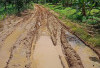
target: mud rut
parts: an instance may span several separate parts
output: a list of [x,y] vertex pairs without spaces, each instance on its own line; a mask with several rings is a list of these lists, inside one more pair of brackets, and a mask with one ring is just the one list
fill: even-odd
[[[11,21],[11,17],[9,20],[9,18],[5,21],[6,23],[4,29],[0,34],[0,68],[100,68],[100,63],[98,57],[95,52],[92,51],[92,50],[87,47],[85,48],[88,48],[87,50],[83,49],[79,46],[76,46],[75,41],[81,42],[78,39],[69,33],[68,32],[66,29],[66,28],[54,15],[44,8],[38,5],[35,5],[35,10],[29,13],[21,18],[18,18],[18,17],[14,19],[12,18],[13,21]],[[82,56],[82,52],[84,51],[79,51],[80,47],[81,49],[81,50],[90,51],[91,53],[92,54],[84,52]],[[91,60],[89,60],[89,56],[90,57],[94,58],[93,57],[97,59],[95,62]],[[73,40],[75,45],[74,47],[73,45]],[[80,45],[82,44],[83,45],[82,41],[80,44]],[[87,56],[82,57],[83,55],[85,55]],[[86,60],[86,61],[83,60],[87,59]],[[85,54],[90,54],[88,55]],[[77,49],[75,48],[77,47]]]

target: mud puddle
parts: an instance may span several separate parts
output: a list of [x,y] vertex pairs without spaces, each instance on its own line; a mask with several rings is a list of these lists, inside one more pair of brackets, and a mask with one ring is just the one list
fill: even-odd
[[[99,60],[100,62],[99,58],[96,53],[82,42],[75,36],[68,32],[66,32],[67,38],[67,39],[69,43],[76,52],[77,52],[81,59],[84,66],[84,68],[100,68],[100,64]],[[93,59],[93,57],[94,57],[94,58]]]
[[39,40],[37,41],[36,46],[34,52],[34,58],[35,68],[63,68],[63,67],[59,58],[59,55],[54,46],[50,38],[50,36],[41,36]]

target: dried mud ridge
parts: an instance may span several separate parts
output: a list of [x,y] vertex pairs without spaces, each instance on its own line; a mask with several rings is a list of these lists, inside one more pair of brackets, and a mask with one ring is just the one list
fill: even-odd
[[[35,5],[35,7],[34,11],[26,11],[24,15],[24,12],[22,17],[11,17],[6,19],[5,22],[6,23],[2,32],[0,32],[0,68],[52,68],[87,68],[89,67],[84,66],[82,59],[79,55],[74,49],[71,45],[66,38],[67,38],[66,31],[67,31],[65,26],[51,13],[43,7],[39,5]],[[53,61],[52,61],[54,58],[57,58]],[[48,62],[46,65],[45,63],[48,61]],[[55,61],[57,63],[52,63]],[[46,46],[47,46],[49,48],[46,48]],[[43,52],[41,51],[43,48]],[[48,58],[50,58],[50,60],[49,59],[45,59]],[[49,65],[52,67],[48,67]],[[51,63],[50,65],[50,61],[52,62]],[[53,50],[54,52],[54,53],[52,52]],[[95,65],[91,66],[94,67],[94,66]],[[46,45],[51,45],[49,46]],[[98,56],[97,59],[98,61]],[[95,67],[98,68],[100,67]],[[43,46],[40,46],[41,45]],[[47,50],[44,50],[45,49]],[[52,50],[49,50],[50,49]],[[52,53],[54,54],[51,54]],[[47,54],[49,55],[46,55]],[[40,58],[37,58],[38,57]]]

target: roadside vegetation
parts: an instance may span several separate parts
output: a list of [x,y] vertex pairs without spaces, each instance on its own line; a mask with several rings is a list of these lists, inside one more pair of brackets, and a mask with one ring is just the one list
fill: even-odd
[[33,8],[33,0],[0,0],[0,30],[1,32],[3,28],[3,23],[1,23],[2,19],[3,21],[7,16],[14,15],[21,16],[21,12],[27,9],[29,9]]
[[0,20],[3,20],[7,15],[16,14],[18,15],[20,12],[31,7],[29,6],[33,4],[33,1],[31,0],[0,0]]

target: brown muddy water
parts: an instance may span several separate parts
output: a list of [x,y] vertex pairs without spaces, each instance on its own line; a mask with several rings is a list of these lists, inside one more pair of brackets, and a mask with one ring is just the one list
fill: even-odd
[[79,55],[83,63],[84,67],[85,68],[100,68],[100,62],[99,58],[96,53],[87,46],[82,42],[75,36],[70,33],[71,32],[66,32],[67,38],[65,39],[67,39],[69,43],[72,47]]
[[63,68],[62,63],[61,65],[61,60],[59,58],[59,54],[56,49],[52,42],[52,39],[51,41],[50,36],[41,36],[39,40],[37,41],[36,46],[34,52],[33,56],[34,54],[34,59],[35,67],[33,68]]

